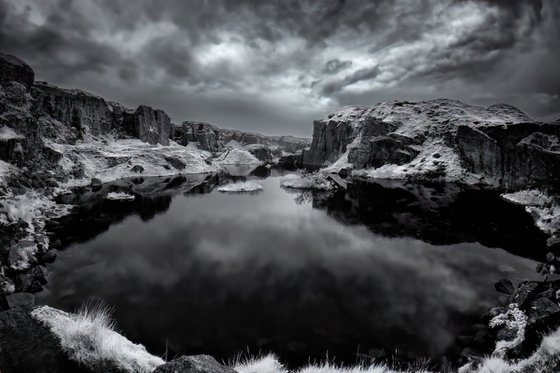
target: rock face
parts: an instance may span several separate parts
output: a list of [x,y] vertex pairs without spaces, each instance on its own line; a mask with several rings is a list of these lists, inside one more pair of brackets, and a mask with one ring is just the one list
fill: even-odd
[[556,123],[543,123],[534,121],[515,107],[505,104],[492,105],[487,108],[469,105],[455,100],[440,99],[431,101],[382,103],[371,107],[361,106],[342,107],[325,119],[314,121],[312,146],[303,152],[304,165],[323,166],[331,165],[334,170],[349,167],[356,169],[374,169],[390,165],[395,172],[387,177],[403,178],[421,170],[426,175],[444,175],[448,181],[476,181],[497,187],[513,189],[531,187],[560,185],[560,125]]
[[200,148],[214,153],[222,151],[229,144],[233,142],[240,146],[255,145],[263,145],[269,147],[271,151],[281,149],[290,153],[294,153],[308,147],[310,143],[309,139],[290,136],[268,136],[236,130],[218,128],[217,126],[204,122],[185,121],[180,126],[175,126],[175,141],[185,146],[190,142],[196,142]]
[[145,105],[141,105],[132,113],[124,113],[123,126],[129,134],[153,145],[158,144],[169,145],[170,134],[172,130],[171,125],[170,118],[163,110],[157,110]]
[[258,159],[263,162],[271,162],[273,158],[272,153],[269,147],[261,144],[250,144],[252,145],[248,145],[244,148],[247,150],[252,154]]
[[190,142],[197,142],[199,147],[204,150],[212,152],[216,152],[224,148],[224,143],[218,141],[219,131],[217,127],[205,122],[200,122],[186,121],[182,123],[181,127],[176,130],[176,141],[182,145],[186,145]]
[[86,126],[93,134],[102,134],[110,132],[114,127],[112,111],[106,101],[100,97],[78,90],[74,90],[62,89],[52,85],[42,82],[37,82],[32,89],[32,95],[35,101],[35,108],[37,115],[47,115],[51,118],[70,125],[73,129],[83,132]]
[[28,310],[22,309],[8,310],[0,313],[0,365],[2,373],[33,372],[41,373],[84,372],[90,371],[71,361],[64,355],[59,346],[59,342],[53,334],[46,328],[35,321],[30,315]]
[[467,170],[474,173],[485,175],[491,184],[517,189],[527,186],[550,185],[560,185],[560,126],[556,124],[534,123],[522,123],[503,126],[495,125],[476,129],[464,125],[458,128],[456,139],[459,152]]
[[284,155],[279,158],[278,163],[280,165],[297,168],[299,167],[303,167],[302,155],[301,151],[294,154],[290,154]]
[[55,165],[62,156],[45,144],[43,138],[63,143],[72,143],[83,138],[88,133],[95,135],[113,134],[117,136],[126,135],[136,137],[151,144],[168,145],[173,127],[166,112],[142,105],[134,111],[125,108],[117,103],[109,102],[93,94],[78,90],[60,88],[44,82],[34,82],[34,71],[24,62],[13,56],[0,54],[0,159],[19,166],[26,166],[31,169],[47,169],[49,165]]
[[182,356],[158,367],[153,373],[238,373],[234,370],[220,364],[212,357],[208,355],[195,355],[191,356]]
[[13,81],[17,82],[25,86],[28,91],[32,85],[34,81],[34,73],[30,66],[26,63],[18,58],[14,56],[0,53],[0,84],[4,84]]

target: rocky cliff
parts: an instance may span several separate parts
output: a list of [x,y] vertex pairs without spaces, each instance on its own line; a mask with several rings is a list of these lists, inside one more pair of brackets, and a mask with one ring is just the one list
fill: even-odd
[[191,142],[196,142],[200,148],[214,153],[221,151],[229,144],[241,145],[242,146],[260,144],[268,147],[274,152],[276,149],[276,156],[280,157],[283,151],[289,153],[294,153],[303,149],[310,145],[310,139],[291,136],[267,136],[260,134],[231,129],[224,129],[208,123],[204,122],[185,121],[179,126],[175,126],[175,140],[179,143],[185,145]]
[[[24,62],[13,56],[0,54],[0,76],[2,99],[0,105],[0,120],[2,126],[10,128],[23,139],[19,143],[22,148],[19,156],[28,160],[35,160],[43,147],[41,138],[52,139],[67,143],[82,139],[85,134],[102,135],[111,133],[121,136],[131,136],[151,144],[168,145],[172,127],[169,117],[165,112],[143,105],[134,110],[126,109],[121,104],[110,103],[98,96],[77,89],[65,89],[43,82],[35,82],[33,70]],[[13,160],[14,152],[5,149],[11,144],[2,144],[5,153],[10,153],[8,161]]]
[[314,122],[313,138],[310,148],[302,153],[302,162],[307,165],[324,166],[333,171],[344,169],[365,170],[362,174],[380,178],[399,178],[440,179],[470,183],[483,183],[498,187],[514,189],[537,186],[551,186],[560,185],[560,125],[556,123],[543,123],[533,120],[514,106],[503,104],[493,105],[486,108],[466,104],[456,100],[439,99],[430,101],[381,103],[371,107],[361,106],[342,107],[326,118]]

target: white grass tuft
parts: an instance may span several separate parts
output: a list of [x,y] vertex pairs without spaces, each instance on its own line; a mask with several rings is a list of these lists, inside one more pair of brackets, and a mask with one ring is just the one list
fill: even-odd
[[396,371],[381,364],[363,365],[358,365],[354,367],[340,367],[329,363],[325,363],[321,365],[310,365],[295,371],[291,371],[286,368],[280,363],[275,355],[271,354],[258,358],[254,358],[239,362],[234,365],[234,369],[240,373],[429,373],[422,369],[413,371],[409,370],[405,371]]
[[109,192],[105,197],[106,199],[111,200],[127,201],[131,201],[135,200],[135,196],[131,194],[123,192]]
[[108,371],[116,368],[125,372],[149,373],[165,362],[160,358],[149,354],[143,345],[133,343],[115,331],[109,312],[106,308],[96,307],[89,309],[85,308],[74,315],[45,305],[30,312],[32,317],[45,325],[59,338],[62,349],[70,358],[94,371]]
[[246,181],[244,182],[240,182],[227,184],[218,188],[218,191],[223,192],[255,192],[263,189],[262,185],[256,182],[252,181]]
[[301,189],[328,190],[332,190],[334,187],[333,183],[327,179],[327,175],[320,173],[306,173],[298,172],[300,173],[284,175],[281,180],[281,186],[286,188]]
[[278,360],[276,356],[272,354],[269,354],[259,358],[254,358],[243,360],[233,365],[235,370],[240,373],[288,373],[288,371]]

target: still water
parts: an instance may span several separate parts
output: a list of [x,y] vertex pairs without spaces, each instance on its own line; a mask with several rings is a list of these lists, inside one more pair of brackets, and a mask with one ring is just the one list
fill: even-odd
[[[504,277],[515,282],[536,277],[532,257],[544,240],[522,208],[505,203],[494,192],[447,187],[414,186],[395,182],[350,184],[349,189],[327,194],[291,191],[281,188],[279,171],[242,177],[213,177],[162,181],[139,193],[132,203],[102,200],[107,190],[82,192],[78,199],[81,207],[72,218],[60,223],[57,233],[66,247],[49,267],[51,274],[46,290],[39,295],[39,302],[72,312],[88,299],[99,300],[112,308],[119,330],[133,341],[144,344],[152,353],[186,354],[207,353],[226,361],[241,353],[274,352],[285,362],[295,367],[310,360],[332,359],[351,363],[358,356],[386,351],[412,358],[421,356],[438,359],[451,353],[460,335],[467,333],[489,306],[495,305],[499,297],[492,284]],[[215,186],[230,179],[255,179],[264,189],[256,194],[223,194]],[[145,182],[142,178],[127,186],[137,192]]]

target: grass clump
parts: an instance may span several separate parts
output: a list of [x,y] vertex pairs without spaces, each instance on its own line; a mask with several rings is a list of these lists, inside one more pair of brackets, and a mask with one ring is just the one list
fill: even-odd
[[133,343],[115,331],[113,322],[108,309],[101,306],[85,307],[75,314],[69,313],[47,306],[43,306],[31,311],[32,317],[49,328],[52,333],[60,340],[60,345],[69,358],[87,367],[93,371],[114,371],[148,373],[153,371],[156,367],[164,363],[162,359],[148,353],[144,346]]

